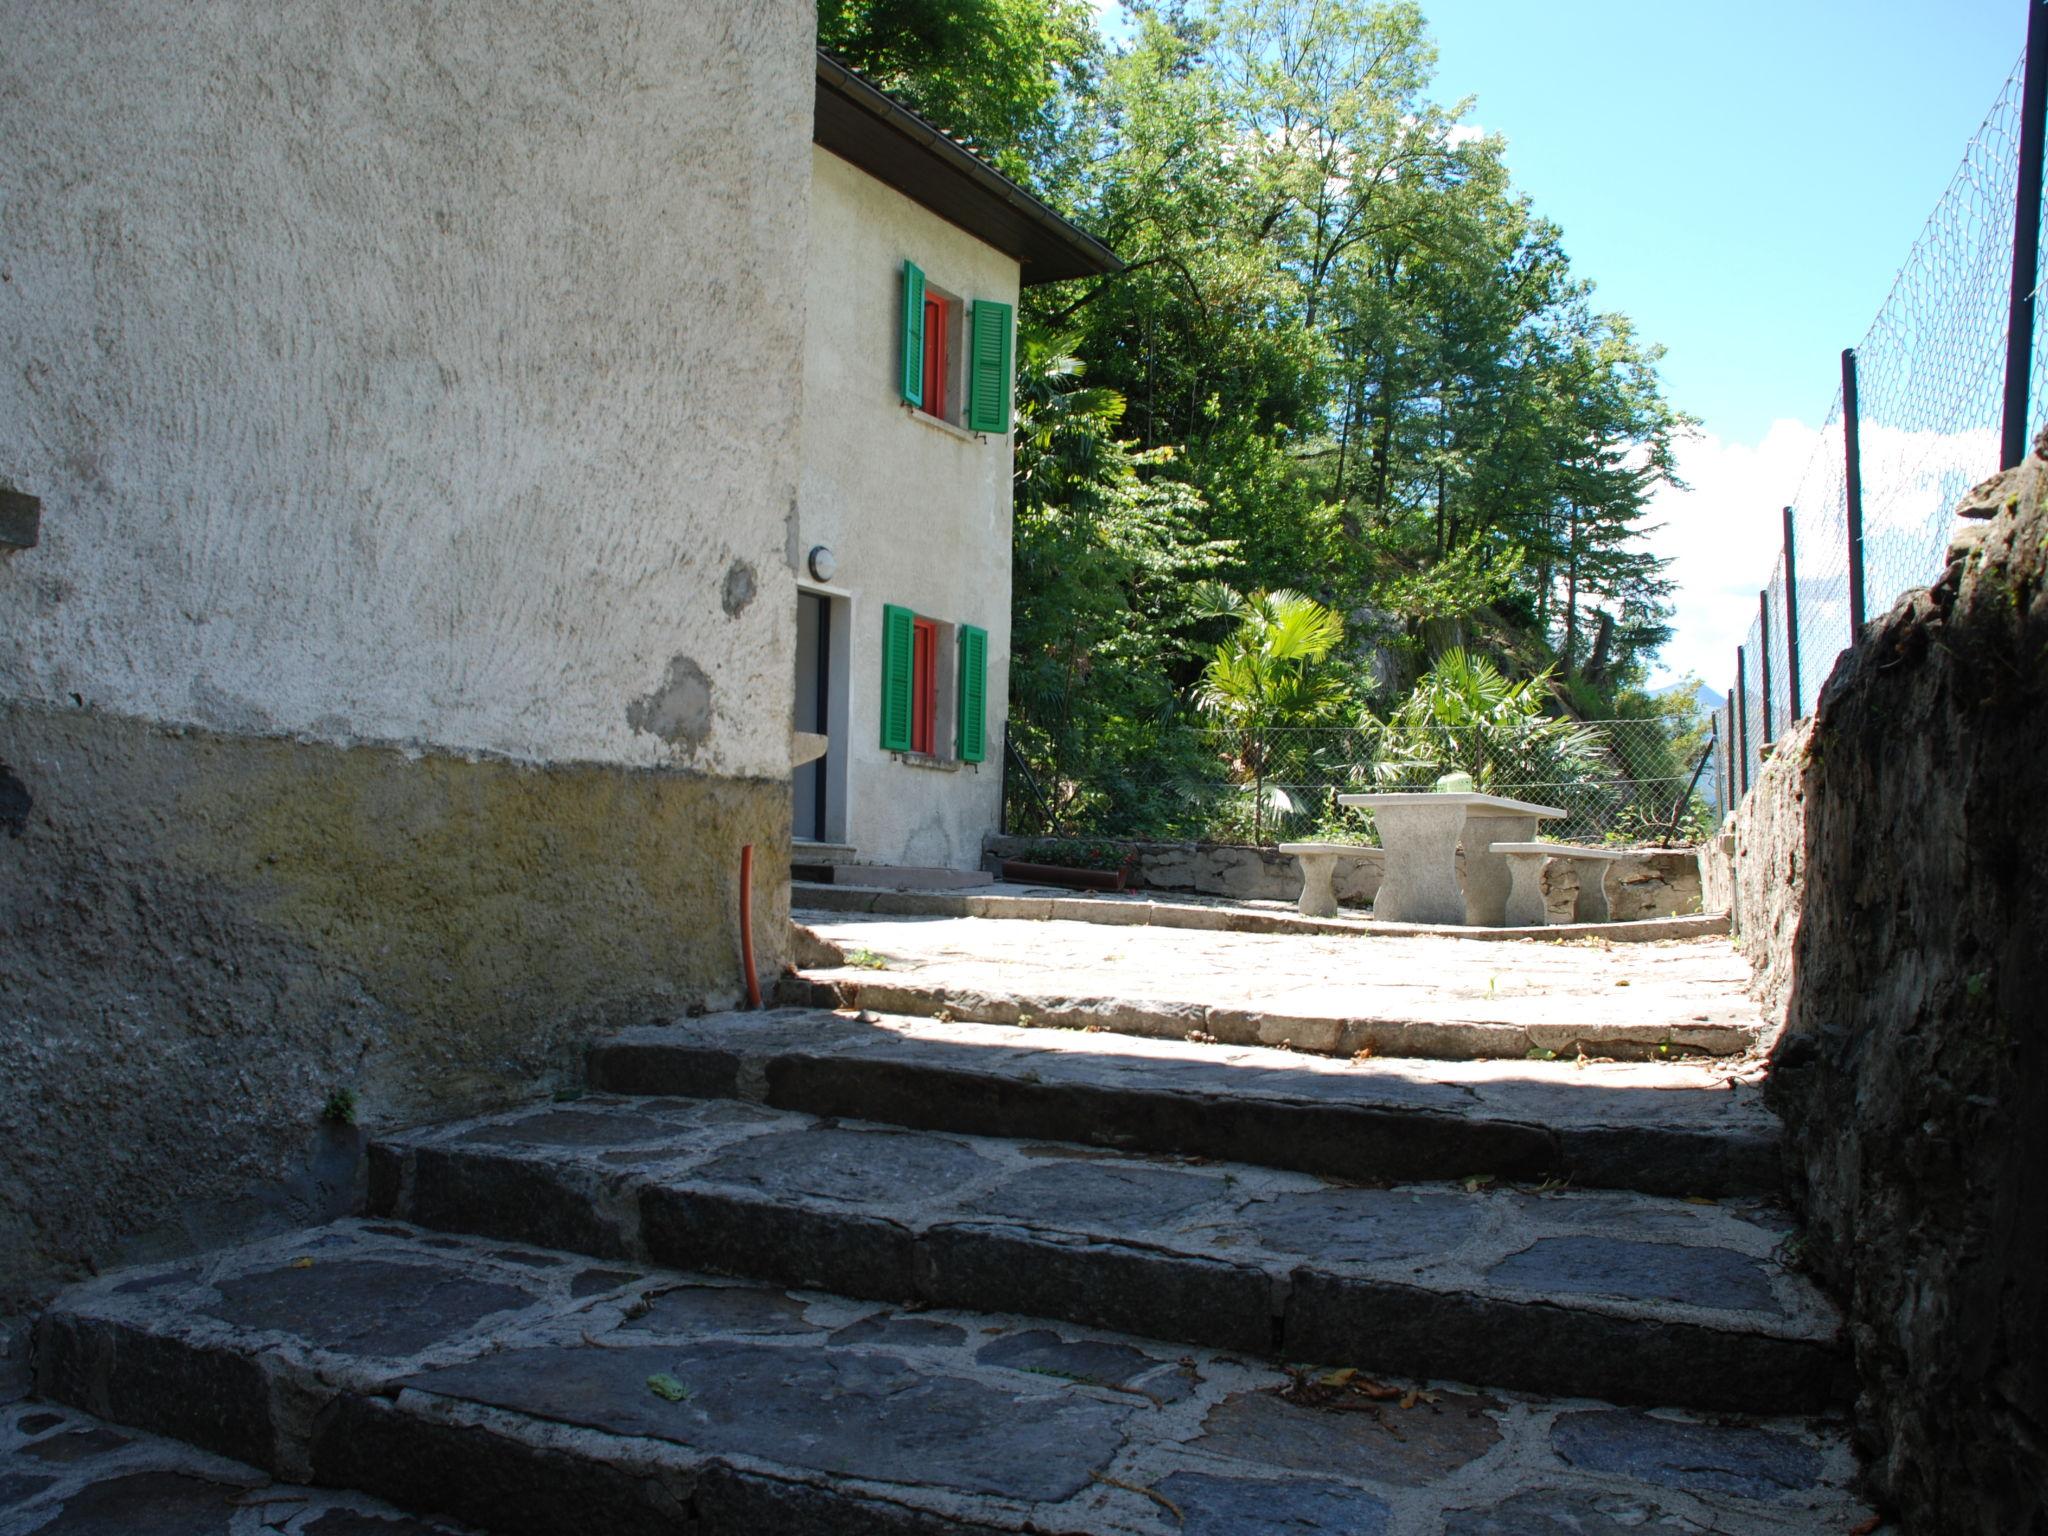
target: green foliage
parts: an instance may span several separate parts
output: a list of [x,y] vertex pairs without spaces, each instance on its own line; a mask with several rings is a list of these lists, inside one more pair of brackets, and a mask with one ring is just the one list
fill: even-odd
[[1128,844],[1113,841],[1047,837],[1020,844],[1012,857],[1018,861],[1059,868],[1127,872],[1136,867],[1137,854]]
[[[1146,829],[1171,818],[1171,789],[1162,787],[1160,740],[1172,737],[1182,710],[1176,675],[1201,619],[1192,600],[1198,581],[1232,553],[1230,544],[1204,537],[1197,525],[1203,503],[1187,485],[1166,473],[1175,458],[1170,447],[1140,452],[1119,436],[1126,404],[1116,391],[1084,384],[1085,368],[1054,337],[1028,330],[1020,337],[1010,734],[1042,792],[1048,829],[1102,824]],[[1214,776],[1191,743],[1179,753],[1179,769],[1195,781]]]
[[1543,714],[1548,674],[1512,681],[1489,659],[1455,648],[1445,652],[1385,722],[1379,772],[1384,780],[1417,786],[1450,773],[1466,773],[1482,793],[1501,785],[1557,782],[1560,778],[1583,777],[1594,769],[1601,738],[1583,725]]
[[352,1126],[358,1123],[359,1104],[356,1092],[352,1088],[341,1086],[331,1091],[322,1105],[321,1118],[331,1124]]
[[897,97],[968,142],[1012,174],[1028,174],[1031,160],[1059,130],[1061,93],[1098,47],[1087,0],[818,0],[818,43]]

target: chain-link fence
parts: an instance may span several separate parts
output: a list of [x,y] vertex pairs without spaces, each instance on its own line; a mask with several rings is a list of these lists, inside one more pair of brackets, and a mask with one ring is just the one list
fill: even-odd
[[1447,774],[1467,774],[1476,790],[1561,809],[1564,818],[1544,823],[1542,835],[1572,841],[1626,844],[1693,839],[1709,818],[1711,761],[1701,771],[1708,744],[1704,733],[1660,718],[1580,722],[1542,719],[1487,727],[1287,727],[1226,734],[1195,724],[1176,725],[1144,756],[1084,784],[1048,782],[1013,756],[1007,763],[1005,826],[1010,832],[1261,843],[1328,838],[1377,841],[1369,810],[1339,806],[1337,795],[1434,789]]
[[[1915,242],[1865,338],[1843,357],[1843,384],[1785,513],[1783,540],[1736,662],[1733,684],[1715,722],[1714,803],[1725,816],[1755,778],[1762,751],[1787,725],[1810,712],[1829,673],[1859,624],[1940,575],[1957,502],[1970,487],[1994,472],[2042,421],[2048,396],[2048,305],[2032,305],[2036,262],[2031,240],[2014,239],[2023,218],[2038,233],[2041,121],[2048,95],[2041,80],[2029,81],[2024,54],[1968,146],[1954,178]],[[2048,34],[2037,5],[2030,19],[2030,41]]]

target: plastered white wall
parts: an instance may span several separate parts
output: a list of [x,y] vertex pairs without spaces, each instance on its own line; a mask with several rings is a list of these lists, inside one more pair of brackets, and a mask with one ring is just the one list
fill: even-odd
[[[901,271],[906,258],[922,266],[931,284],[967,299],[986,298],[1015,306],[1019,287],[1018,263],[821,148],[814,152],[802,487],[798,514],[804,550],[823,543],[835,552],[838,570],[830,585],[851,606],[845,835],[863,861],[961,868],[979,864],[983,834],[996,828],[999,814],[1001,731],[1006,714],[1009,658],[1012,452],[1009,438],[956,433],[920,420],[900,398]],[[949,772],[906,764],[880,748],[881,614],[889,603],[947,622],[978,625],[988,631],[988,760]]]
[[237,730],[752,774],[786,774],[792,661],[791,520],[797,486],[815,24],[808,0],[366,0],[24,3],[5,5],[0,87],[0,474],[45,502],[42,546],[0,558],[0,694]]

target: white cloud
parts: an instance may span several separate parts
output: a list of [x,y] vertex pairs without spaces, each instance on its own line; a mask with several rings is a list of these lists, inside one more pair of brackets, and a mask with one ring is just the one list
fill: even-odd
[[1709,433],[1678,445],[1678,475],[1690,489],[1660,488],[1649,504],[1653,522],[1664,524],[1651,540],[1655,552],[1671,561],[1666,573],[1675,583],[1672,639],[1661,649],[1658,683],[1690,672],[1721,693],[1732,685],[1735,653],[1757,613],[1757,592],[1769,581],[1781,539],[1781,508],[1791,499],[1822,435],[1819,428],[1781,418],[1754,444],[1728,441]]
[[[1758,614],[1758,591],[1773,579],[1782,543],[1782,508],[1789,503],[1799,509],[1797,535],[1805,702],[1810,703],[1837,648],[1847,637],[1843,443],[1839,421],[1823,429],[1782,418],[1755,444],[1729,442],[1709,434],[1679,445],[1678,472],[1690,490],[1660,489],[1650,504],[1652,519],[1666,525],[1650,540],[1655,551],[1671,561],[1666,574],[1675,582],[1673,638],[1661,651],[1656,682],[1691,672],[1722,693],[1732,685],[1735,653]],[[1866,615],[1881,614],[1904,591],[1937,577],[1959,497],[1997,464],[1998,439],[1993,429],[1917,430],[1865,423],[1860,439],[1865,500]]]

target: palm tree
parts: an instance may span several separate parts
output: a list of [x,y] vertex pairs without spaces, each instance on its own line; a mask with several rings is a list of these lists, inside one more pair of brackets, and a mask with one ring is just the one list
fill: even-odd
[[[1332,718],[1350,697],[1342,679],[1324,663],[1344,639],[1342,616],[1306,595],[1287,589],[1242,594],[1212,583],[1197,592],[1195,608],[1202,617],[1233,617],[1237,623],[1227,637],[1211,649],[1193,698],[1196,709],[1212,721],[1222,740],[1225,759],[1233,781],[1255,788],[1255,836],[1262,836],[1267,793],[1265,785],[1273,727],[1311,724]],[[1284,792],[1275,791],[1276,810],[1293,809]]]
[[1491,661],[1456,647],[1444,652],[1381,726],[1383,744],[1377,772],[1382,779],[1413,783],[1419,778],[1456,770],[1469,774],[1479,790],[1505,784],[1526,786],[1584,777],[1595,768],[1601,743],[1598,733],[1575,722],[1543,715],[1549,672],[1515,682]]

